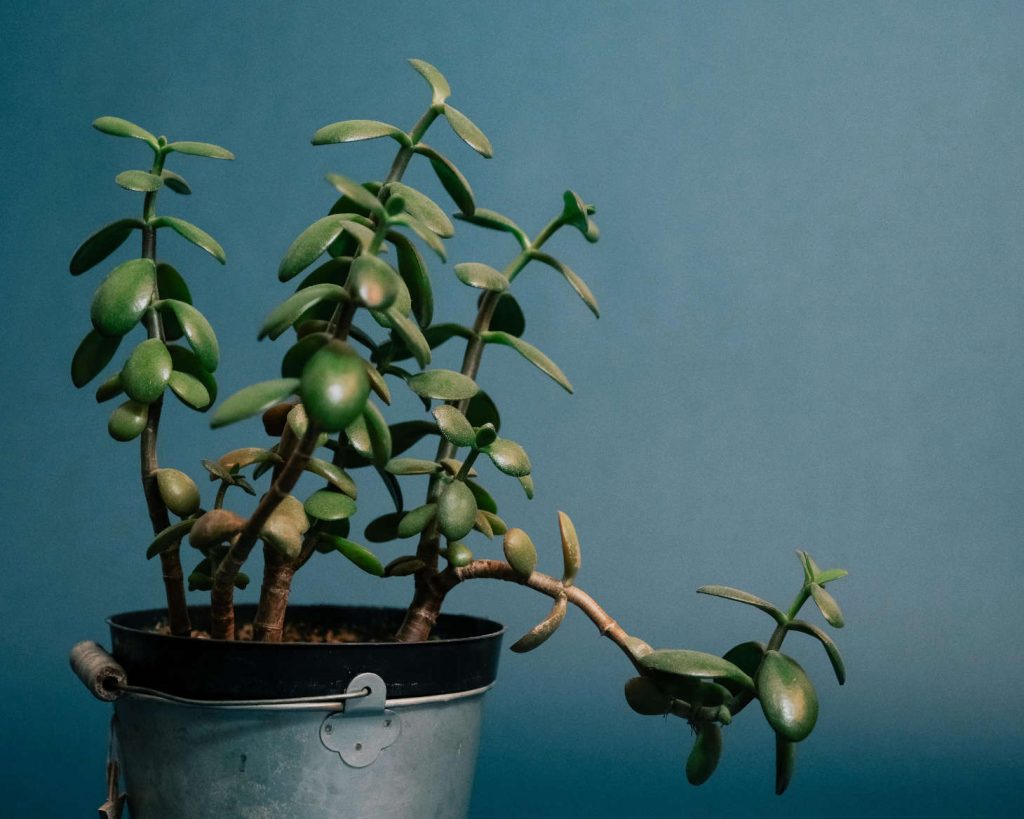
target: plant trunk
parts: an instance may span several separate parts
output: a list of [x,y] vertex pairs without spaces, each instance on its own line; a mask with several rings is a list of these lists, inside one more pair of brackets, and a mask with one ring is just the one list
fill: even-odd
[[258,606],[254,621],[254,640],[266,642],[282,642],[284,621],[289,597],[291,582],[297,567],[297,563],[283,559],[272,547],[264,546],[265,571]]

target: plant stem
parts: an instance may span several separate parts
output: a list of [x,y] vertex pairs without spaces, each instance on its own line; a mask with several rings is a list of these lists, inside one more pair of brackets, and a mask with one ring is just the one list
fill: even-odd
[[[395,636],[400,642],[426,641],[435,622],[445,595],[438,596],[431,579],[438,574],[439,532],[436,520],[424,529],[417,547],[417,557],[424,562],[424,567],[416,574],[416,588],[402,625]],[[484,345],[481,335],[488,330],[501,294],[486,290],[481,301],[473,327],[472,337],[468,340],[461,368],[462,374],[475,379],[479,371]],[[523,249],[502,272],[510,283],[531,259],[530,249],[539,249],[562,225],[561,217],[556,217],[543,228],[529,248]],[[442,437],[434,461],[452,457],[456,450],[455,446]],[[441,484],[438,478],[432,477],[428,486],[426,503],[435,502],[440,493]],[[464,414],[470,399],[448,402]]]
[[[140,469],[142,486],[154,535],[170,526],[168,510],[159,493],[155,474],[159,466],[157,451],[158,436],[163,400],[162,396],[149,405],[147,422],[140,438]],[[184,578],[180,560],[179,547],[175,545],[161,553],[160,559],[167,603],[169,627],[173,635],[190,636],[191,628],[185,595]],[[147,224],[154,215],[156,191],[145,194],[143,216],[147,223],[142,232],[142,257],[156,262],[156,231]],[[165,340],[161,319],[156,310],[150,308],[146,315],[147,337]],[[157,152],[151,172],[157,175],[161,174],[164,158],[163,152]],[[159,300],[159,292],[154,288],[153,301]]]

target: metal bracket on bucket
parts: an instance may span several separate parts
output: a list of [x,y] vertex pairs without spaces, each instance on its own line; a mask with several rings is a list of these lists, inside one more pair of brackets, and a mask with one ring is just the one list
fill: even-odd
[[370,765],[377,759],[383,749],[389,747],[397,740],[401,730],[400,716],[386,707],[386,685],[379,675],[364,672],[351,680],[346,691],[351,694],[368,690],[368,694],[360,698],[346,701],[344,711],[328,715],[321,724],[319,733],[323,745],[328,749],[339,754],[343,762],[351,767],[360,768]]

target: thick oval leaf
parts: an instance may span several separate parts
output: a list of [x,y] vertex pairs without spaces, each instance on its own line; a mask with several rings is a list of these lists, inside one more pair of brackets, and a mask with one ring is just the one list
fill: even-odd
[[436,474],[442,471],[442,467],[435,462],[423,459],[413,458],[392,458],[386,466],[386,470],[392,474],[397,475],[413,475]]
[[451,92],[448,82],[438,69],[429,63],[418,59],[410,59],[409,63],[428,83],[432,90],[432,104],[436,106],[443,104]]
[[122,219],[107,225],[97,231],[84,241],[81,246],[77,249],[70,262],[69,268],[72,275],[79,275],[90,269],[108,257],[125,242],[133,230],[145,228],[145,224],[137,219]]
[[158,338],[151,338],[140,343],[130,355],[121,372],[121,386],[130,398],[139,402],[149,404],[160,398],[170,378],[173,368],[173,363],[169,352],[163,341]]
[[320,538],[329,543],[356,566],[369,574],[379,577],[383,577],[385,573],[384,565],[372,552],[362,545],[342,537],[324,534],[320,534]]
[[345,288],[333,283],[324,283],[310,286],[299,290],[279,305],[266,317],[258,335],[259,340],[265,337],[276,339],[295,323],[309,308],[322,302],[335,303],[348,301],[349,297]]
[[722,746],[722,735],[721,728],[715,723],[704,723],[698,728],[697,737],[686,763],[686,775],[689,783],[696,786],[704,783],[714,772],[721,756]]
[[[751,678],[755,678],[766,649],[764,644],[756,641],[749,641],[735,646],[723,655],[724,659],[732,663],[738,667]],[[726,680],[722,682],[735,694],[739,694],[743,688],[732,681]]]
[[115,182],[121,187],[129,191],[144,192],[151,192],[160,189],[164,183],[163,177],[141,170],[130,170],[119,173],[115,178]]
[[496,432],[500,430],[501,425],[500,414],[494,402],[486,392],[481,389],[469,402],[465,411],[466,419],[475,427],[480,427],[489,424],[493,426]]
[[150,259],[134,259],[123,263],[110,272],[94,295],[91,306],[91,319],[94,327],[101,334],[115,337],[122,336],[135,327],[149,306],[156,286],[156,266]]
[[511,528],[506,531],[503,541],[503,550],[507,561],[516,573],[523,577],[529,577],[535,569],[537,560],[537,554],[535,546],[526,532],[518,528]]
[[404,210],[413,216],[440,237],[449,238],[454,235],[454,226],[442,208],[425,194],[414,188],[399,182],[391,182],[387,187],[392,196],[397,195],[401,196],[404,202]]
[[305,467],[306,470],[321,477],[353,499],[357,499],[357,486],[350,476],[340,467],[332,463],[314,457],[310,457]]
[[825,649],[839,684],[844,685],[846,678],[845,666],[837,646],[823,630],[808,622],[800,620],[793,620],[788,625],[789,629],[797,631],[813,636],[819,640]]
[[480,129],[467,117],[452,106],[444,104],[444,115],[455,133],[477,152],[486,158],[490,158],[493,154],[493,149],[488,139]]
[[475,430],[475,446],[481,450],[491,445],[498,437],[497,432],[492,424],[485,424]]
[[161,176],[166,187],[179,195],[191,195],[191,189],[188,183],[182,176],[166,169],[161,170]]
[[372,401],[366,401],[363,411],[362,416],[369,442],[371,461],[377,466],[382,468],[387,464],[391,457],[392,442],[389,428],[385,419],[380,411]]
[[472,491],[476,500],[478,508],[483,511],[494,514],[498,511],[496,502],[489,492],[480,485],[475,482],[467,479],[465,483]]
[[420,533],[433,521],[436,515],[437,503],[428,503],[410,511],[403,516],[397,525],[397,537],[402,538],[408,538]]
[[395,302],[403,288],[403,282],[399,275],[389,264],[379,257],[363,254],[352,262],[349,278],[349,287],[353,290],[365,307],[376,310],[385,310]]
[[533,250],[531,257],[551,267],[561,273],[595,316],[600,317],[599,307],[596,299],[586,283],[571,268],[552,256]]
[[463,447],[474,446],[476,439],[476,435],[472,426],[466,418],[456,407],[446,404],[435,407],[432,413],[438,422],[438,426],[442,434],[448,441],[457,446]]
[[584,203],[582,199],[574,192],[568,189],[563,196],[564,205],[562,217],[563,222],[577,228],[589,242],[596,242],[599,237],[599,231],[596,224],[590,218],[590,214],[594,212],[593,207]]
[[393,138],[406,148],[412,144],[407,134],[395,126],[383,122],[371,120],[348,120],[334,123],[323,127],[316,131],[311,140],[313,145],[320,145],[342,143],[387,137]]
[[439,435],[436,423],[416,420],[390,425],[393,455],[398,455],[408,450],[427,435]]
[[384,576],[389,577],[393,576],[397,577],[408,576],[414,574],[425,566],[424,561],[412,555],[406,555],[394,559],[384,568]]
[[398,538],[397,529],[398,525],[404,515],[401,513],[395,512],[383,515],[370,522],[365,528],[364,532],[365,536],[370,542],[379,543],[387,542]]
[[445,246],[441,238],[424,223],[407,211],[403,211],[402,213],[392,216],[390,220],[391,224],[408,226],[443,262],[447,260],[447,254]]
[[470,286],[496,292],[503,292],[507,290],[509,285],[508,281],[502,273],[483,263],[468,262],[455,265],[454,271],[459,280]]
[[512,336],[521,337],[525,329],[525,318],[521,308],[513,296],[509,292],[500,296],[490,321],[489,330],[499,332],[504,332]]
[[300,379],[277,379],[252,385],[237,392],[224,401],[216,411],[211,420],[211,427],[218,428],[261,413],[295,393],[299,387]]
[[146,425],[148,418],[148,405],[129,400],[125,402],[115,409],[108,420],[108,431],[112,438],[118,441],[124,442],[132,440],[141,434]]
[[634,677],[627,681],[624,687],[625,698],[631,709],[642,715],[663,715],[667,714],[672,704],[672,698],[664,693],[650,680],[644,677]]
[[386,235],[387,240],[395,247],[399,274],[405,283],[410,296],[412,311],[421,327],[427,327],[432,323],[434,306],[432,287],[428,271],[420,252],[406,236],[390,230]]
[[767,613],[780,625],[785,625],[787,621],[786,615],[771,603],[745,591],[727,586],[715,585],[706,585],[697,589],[697,593],[720,597],[753,606]]
[[458,540],[467,535],[473,528],[477,511],[475,498],[471,490],[462,481],[456,480],[449,484],[441,494],[437,503],[437,518],[440,530],[450,541]]
[[413,147],[414,151],[428,158],[435,173],[444,188],[463,215],[472,215],[475,210],[475,203],[473,191],[468,181],[455,165],[443,155],[424,143],[420,143]]
[[764,715],[776,734],[789,742],[799,742],[808,736],[814,728],[818,714],[818,699],[810,679],[795,660],[774,650],[767,650],[757,675],[757,693]]
[[279,266],[278,277],[280,281],[288,281],[311,264],[325,252],[330,244],[335,241],[345,228],[345,224],[348,220],[345,214],[325,216],[308,227],[295,239],[286,252]]
[[264,524],[260,531],[260,538],[269,546],[274,549],[283,557],[292,561],[300,556],[302,544],[302,533],[285,516],[275,516],[270,517]]
[[208,409],[213,401],[211,396],[205,385],[198,379],[190,374],[173,371],[168,380],[168,385],[172,391],[183,403],[192,408],[201,411]]
[[305,501],[304,507],[305,511],[310,517],[326,521],[332,521],[350,518],[356,513],[356,504],[349,496],[330,490],[318,490]]
[[487,331],[479,335],[487,344],[500,344],[512,348],[550,377],[564,389],[571,394],[573,390],[572,385],[559,367],[541,351],[524,340],[506,332],[496,331]]
[[[388,324],[392,330],[411,352],[419,365],[424,368],[431,361],[431,349],[418,324],[408,318],[397,309],[397,305],[392,305],[386,312]],[[382,314],[373,312],[375,318]]]
[[564,512],[559,511],[558,516],[560,535],[562,546],[564,571],[562,581],[564,586],[571,586],[581,565],[581,553],[579,541],[573,522]]
[[[172,299],[192,304],[192,297],[188,286],[184,279],[178,271],[170,265],[164,262],[157,262],[157,292],[161,299]],[[165,341],[174,341],[184,336],[184,331],[180,324],[172,313],[166,312],[162,316]]]
[[[210,407],[217,398],[217,383],[215,378],[203,365],[199,358],[192,350],[176,345],[168,345],[175,371],[169,382],[170,387],[182,400],[200,410],[204,411]],[[183,379],[176,377],[180,375],[187,376],[201,384],[208,394],[208,401],[203,405],[200,395],[193,384],[185,384]],[[190,399],[186,400],[184,390],[190,394]],[[192,403],[191,398],[197,399],[199,404]]]
[[408,381],[410,388],[418,395],[425,398],[430,398],[447,401],[470,398],[478,392],[479,388],[472,378],[451,370],[435,369],[419,373],[411,377]]
[[187,341],[201,364],[209,372],[214,372],[219,364],[219,345],[212,327],[204,316],[198,310],[188,303],[174,299],[163,299],[154,305],[163,312],[171,313],[183,330]]
[[217,145],[203,142],[187,141],[178,141],[167,144],[165,150],[189,155],[198,156],[216,159],[229,160],[235,159],[235,155],[230,151]]
[[182,539],[187,535],[195,523],[195,519],[187,519],[173,524],[160,532],[149,545],[146,554],[147,559],[151,559],[156,556],[179,544]]
[[292,495],[286,495],[271,513],[271,519],[281,519],[300,533],[306,532],[312,526],[303,505],[299,499]]
[[526,234],[517,224],[507,217],[493,210],[476,207],[472,214],[456,214],[457,218],[485,228],[511,233],[523,249],[530,249],[531,243]]
[[337,190],[364,211],[380,216],[384,213],[382,205],[375,194],[366,189],[363,185],[349,178],[337,173],[328,173],[325,178]]
[[828,623],[836,628],[841,628],[845,625],[842,611],[835,599],[820,585],[813,582],[810,586],[811,595],[816,605]]
[[121,340],[120,336],[106,336],[99,333],[95,330],[91,330],[84,338],[76,350],[71,365],[71,375],[74,386],[80,388],[87,384],[101,372],[112,359],[118,348]]
[[121,118],[110,116],[104,116],[95,120],[92,124],[95,129],[111,136],[135,138],[147,142],[154,151],[159,150],[159,145],[155,136],[145,129],[131,122]]
[[169,511],[183,518],[193,514],[199,509],[200,501],[199,489],[193,480],[186,474],[176,469],[162,468],[155,471],[159,494]]
[[510,647],[513,652],[524,653],[534,649],[541,645],[554,633],[564,620],[567,609],[567,599],[564,595],[557,599],[548,616],[540,623],[528,632]]
[[734,664],[720,657],[699,651],[677,649],[655,650],[638,660],[644,668],[661,675],[671,677],[720,679],[734,682],[751,691],[754,687],[752,678]]
[[498,469],[506,474],[518,477],[530,475],[531,466],[528,456],[520,445],[511,440],[499,438],[484,450]]
[[316,332],[302,337],[287,351],[282,359],[281,368],[281,377],[300,377],[311,356],[332,340],[333,336],[327,333]]
[[369,382],[362,358],[347,345],[339,341],[334,341],[322,348],[311,357],[302,374],[300,393],[306,410],[310,417],[326,431],[334,432],[344,429],[362,415],[369,393]]
[[111,376],[98,387],[96,391],[95,396],[97,403],[102,403],[124,393],[120,381],[120,373],[118,372]]
[[827,583],[832,582],[848,575],[848,571],[843,569],[831,569],[829,570],[822,571],[815,576],[814,581],[815,582],[823,586]]
[[226,257],[223,249],[215,239],[196,225],[176,217],[161,216],[153,219],[150,223],[153,228],[170,227],[181,236],[205,251],[222,264],[226,264]]
[[775,788],[776,795],[782,795],[789,786],[795,769],[796,751],[796,745],[776,735],[775,740],[776,745]]

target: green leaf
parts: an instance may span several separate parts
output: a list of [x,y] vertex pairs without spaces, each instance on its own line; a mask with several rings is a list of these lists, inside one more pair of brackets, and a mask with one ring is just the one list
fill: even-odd
[[659,716],[667,714],[672,705],[673,699],[660,690],[652,681],[644,677],[633,677],[625,683],[624,692],[627,703],[636,713],[643,715]]
[[438,69],[429,63],[418,59],[410,59],[409,63],[428,83],[432,90],[432,104],[436,106],[443,104],[451,92],[448,82]]
[[697,593],[711,595],[751,605],[767,613],[780,625],[785,625],[787,621],[786,615],[771,603],[761,598],[747,592],[727,586],[717,585],[706,585],[697,589]]
[[593,206],[586,205],[575,192],[568,190],[563,194],[564,206],[562,217],[564,223],[577,228],[590,243],[596,242],[599,237],[599,230],[589,215],[594,211]]
[[392,401],[391,393],[383,376],[370,362],[364,362],[371,389],[386,404],[390,405]]
[[164,150],[190,155],[216,159],[229,160],[235,159],[235,155],[230,151],[217,145],[203,142],[187,141],[177,141],[168,144]]
[[320,534],[320,539],[329,543],[356,566],[369,574],[379,577],[383,577],[385,573],[384,565],[372,552],[362,545],[342,537],[326,534]]
[[373,402],[366,401],[362,415],[369,440],[371,456],[371,461],[379,467],[383,468],[391,458],[392,445],[390,431],[385,418]]
[[200,495],[198,487],[191,477],[177,469],[165,468],[159,468],[155,474],[159,495],[169,510],[180,517],[184,518],[193,514],[200,508]]
[[443,110],[446,118],[454,132],[473,149],[486,158],[490,158],[493,154],[493,149],[488,139],[480,129],[467,117],[452,106],[445,104]]
[[503,549],[506,560],[517,574],[524,578],[530,576],[536,567],[537,557],[536,547],[526,532],[518,527],[506,530],[503,541]]
[[348,220],[346,214],[326,216],[318,220],[304,230],[292,243],[286,252],[279,266],[278,277],[281,282],[288,281],[319,258],[343,231]]
[[[162,299],[172,299],[192,304],[192,296],[187,284],[179,272],[170,265],[164,262],[157,262],[157,291]],[[184,331],[174,315],[166,312],[163,317],[164,339],[170,341],[176,340],[184,336]]]
[[677,677],[688,679],[699,679],[708,678],[734,682],[749,690],[753,690],[754,684],[750,677],[734,664],[720,657],[702,652],[682,649],[670,649],[668,650],[656,650],[639,659],[639,664],[646,670],[669,679]]
[[489,330],[496,332],[504,332],[516,337],[521,337],[525,329],[525,318],[521,308],[513,296],[509,292],[500,296],[490,322]]
[[156,284],[156,267],[150,259],[134,259],[123,263],[109,273],[94,295],[91,306],[91,318],[94,328],[103,335],[117,337],[124,335],[136,326],[149,306]]
[[340,467],[332,463],[310,456],[304,469],[319,476],[353,499],[357,499],[357,486],[351,477]]
[[393,454],[396,456],[408,450],[422,439],[426,435],[439,435],[438,426],[433,422],[414,420],[391,425],[392,446]]
[[830,582],[832,582],[848,575],[847,570],[841,569],[831,569],[820,572],[814,579],[814,582],[822,586]]
[[434,520],[437,510],[437,503],[428,503],[410,511],[402,516],[397,526],[397,537],[402,538],[408,538],[420,533]]
[[154,305],[163,312],[170,312],[176,319],[184,331],[186,339],[202,365],[209,372],[214,372],[219,364],[219,345],[212,327],[203,315],[196,308],[185,302],[172,299],[162,299]]
[[141,170],[129,170],[118,174],[115,178],[115,182],[121,187],[129,191],[146,192],[151,192],[160,189],[164,183],[163,177]]
[[775,740],[776,747],[775,790],[775,795],[782,795],[788,787],[795,769],[796,749],[795,743],[791,743],[776,735]]
[[525,232],[509,218],[493,210],[477,207],[471,214],[456,214],[455,218],[486,228],[511,233],[515,238],[523,250],[530,249],[531,243]]
[[100,334],[95,330],[90,330],[76,349],[71,365],[71,375],[74,386],[80,388],[86,385],[92,380],[109,364],[117,350],[122,339],[118,336],[111,337]]
[[599,307],[596,299],[583,279],[570,268],[559,260],[547,254],[532,250],[530,257],[551,267],[561,273],[595,316],[600,317]]
[[222,264],[226,264],[226,257],[223,249],[213,237],[195,225],[177,217],[158,216],[149,223],[154,229],[169,227],[190,242],[207,252]]
[[393,559],[384,569],[384,576],[389,577],[393,576],[397,577],[408,576],[414,574],[426,565],[424,561],[412,555],[406,555]]
[[145,228],[145,223],[137,219],[122,219],[109,224],[101,228],[84,241],[75,252],[70,262],[69,268],[72,275],[80,275],[104,260],[120,247],[127,239],[133,230]]
[[260,531],[260,537],[266,544],[274,549],[283,557],[289,560],[294,560],[300,556],[302,544],[302,533],[292,522],[285,517],[272,515],[263,525]]
[[444,188],[463,215],[472,215],[475,210],[474,194],[468,181],[455,165],[446,157],[426,144],[420,143],[413,147],[413,151],[428,158],[435,173]]
[[497,505],[493,497],[482,486],[471,480],[465,480],[466,485],[470,488],[474,495],[478,508],[483,511],[494,514],[497,514]]
[[841,686],[845,683],[846,677],[845,665],[838,648],[825,631],[815,625],[802,620],[793,620],[786,626],[791,630],[802,632],[818,639],[824,647],[838,682]]
[[[205,369],[200,360],[192,350],[175,345],[169,345],[168,349],[171,355],[174,369],[169,385],[176,395],[187,404],[201,411],[209,409],[217,398],[217,382],[211,373]],[[189,379],[198,382],[205,389],[208,396],[207,402],[203,403],[193,383],[185,383]],[[192,398],[196,399],[199,403],[193,403]],[[186,392],[191,398],[186,400]]]
[[172,191],[180,195],[191,195],[191,189],[186,180],[178,174],[163,168],[161,175],[164,185]]
[[686,765],[686,775],[689,783],[696,786],[700,785],[707,781],[714,772],[721,756],[722,748],[722,734],[720,726],[715,723],[703,723],[698,727],[696,741],[688,757]]
[[352,262],[349,278],[349,288],[353,290],[365,307],[376,310],[385,310],[395,303],[400,293],[404,288],[404,284],[398,273],[392,269],[390,265],[378,256],[362,254]]
[[467,419],[476,428],[490,423],[496,431],[500,431],[500,415],[496,406],[491,398],[485,391],[481,391],[471,398],[465,412]]
[[578,536],[572,521],[564,512],[559,511],[558,516],[560,535],[562,545],[564,570],[562,580],[563,585],[567,587],[572,585],[581,565],[581,551]]
[[118,137],[136,138],[144,141],[155,151],[159,151],[159,145],[156,137],[145,129],[127,120],[111,116],[104,116],[95,120],[92,124],[94,128],[106,134]]
[[333,187],[363,210],[380,218],[384,217],[384,209],[379,199],[361,184],[349,178],[337,173],[328,173],[325,178]]
[[369,382],[362,358],[347,345],[339,341],[333,341],[313,354],[302,373],[300,393],[308,415],[327,432],[335,432],[346,428],[362,415],[369,395]]
[[396,512],[386,514],[379,517],[370,522],[366,527],[364,531],[366,537],[370,542],[379,543],[387,542],[398,538],[397,528],[399,523],[403,517],[403,514]]
[[187,519],[173,524],[162,530],[149,545],[146,552],[146,558],[150,559],[164,552],[178,544],[189,532],[195,523],[195,519]]
[[132,440],[141,434],[146,425],[148,418],[148,405],[129,400],[122,404],[113,411],[108,422],[108,433],[117,441],[124,442]]
[[505,292],[510,284],[503,274],[488,265],[481,263],[468,262],[455,265],[454,271],[459,280],[470,286],[496,292]]
[[520,653],[525,653],[538,647],[546,641],[557,629],[564,619],[567,609],[567,600],[566,596],[560,596],[555,602],[548,616],[540,623],[528,632],[510,647],[513,652]]
[[202,382],[190,374],[174,371],[169,375],[168,385],[176,396],[189,407],[201,411],[207,410],[213,402],[209,392]]
[[437,504],[437,518],[440,530],[449,541],[459,540],[467,535],[473,528],[477,511],[477,507],[473,493],[462,481],[455,480],[446,487],[439,497]]
[[508,333],[500,331],[489,331],[479,334],[485,343],[505,345],[512,348],[550,377],[564,389],[571,394],[573,389],[571,384],[563,372],[553,361],[537,348],[522,339]]
[[475,431],[463,414],[456,407],[449,405],[441,405],[434,408],[432,413],[438,422],[438,426],[443,436],[454,445],[463,447],[474,446],[476,438]]
[[812,583],[810,586],[811,595],[815,603],[826,620],[829,624],[836,628],[842,628],[844,624],[844,619],[841,609],[835,600],[823,587],[816,583]]
[[523,476],[517,476],[517,478],[523,488],[526,495],[529,500],[532,500],[534,496],[534,485],[532,477],[528,475]]
[[210,427],[218,428],[261,413],[296,392],[300,383],[298,378],[272,380],[252,385],[235,393],[223,402],[213,415]]
[[304,507],[305,511],[310,517],[326,521],[332,521],[350,518],[356,513],[356,504],[351,498],[344,494],[330,490],[318,490],[305,501]]
[[170,354],[162,339],[152,338],[141,342],[130,355],[120,374],[121,386],[130,398],[141,403],[150,404],[160,398],[172,374],[173,364]]
[[[756,641],[749,641],[735,646],[726,653],[723,658],[737,666],[751,678],[755,678],[766,649],[764,644]],[[736,696],[742,691],[742,687],[733,682],[726,680],[722,683]]]
[[474,437],[475,441],[475,445],[478,449],[482,449],[491,445],[498,437],[497,432],[493,425],[488,423],[476,429]]
[[424,261],[419,251],[407,237],[394,231],[389,231],[386,235],[387,239],[396,249],[398,271],[406,285],[410,295],[412,311],[421,327],[428,327],[432,321],[434,305],[431,281]]
[[757,675],[757,694],[766,719],[777,734],[788,742],[799,742],[808,736],[814,728],[818,714],[818,703],[817,696],[810,679],[795,660],[774,650],[767,650]]
[[404,201],[404,210],[410,214],[439,236],[448,238],[454,235],[454,226],[442,208],[426,195],[414,188],[399,182],[390,182],[387,187],[391,195],[400,195]]
[[299,290],[275,308],[264,321],[258,335],[259,340],[265,337],[276,339],[295,323],[309,308],[322,302],[347,302],[349,298],[347,291],[337,284],[323,283],[310,286]]
[[408,227],[435,252],[442,262],[447,260],[446,250],[443,241],[425,224],[407,211],[405,211],[392,217],[389,222],[394,225],[403,225]]
[[391,137],[404,147],[408,147],[412,144],[407,134],[395,126],[382,122],[371,120],[348,120],[334,123],[320,128],[311,139],[313,145],[321,145],[352,142],[387,137]]
[[413,458],[393,458],[388,463],[385,468],[390,473],[396,475],[412,475],[437,474],[442,471],[442,467],[435,462],[423,459]]
[[124,393],[120,381],[120,373],[118,372],[111,376],[98,387],[96,391],[95,396],[97,403],[102,403]]
[[529,475],[531,468],[530,462],[526,453],[518,443],[507,439],[499,438],[484,450],[498,469],[506,474],[518,477]]
[[410,387],[418,396],[447,401],[470,398],[478,392],[479,388],[473,379],[458,372],[442,369],[434,369],[419,373],[411,377],[408,381]]

